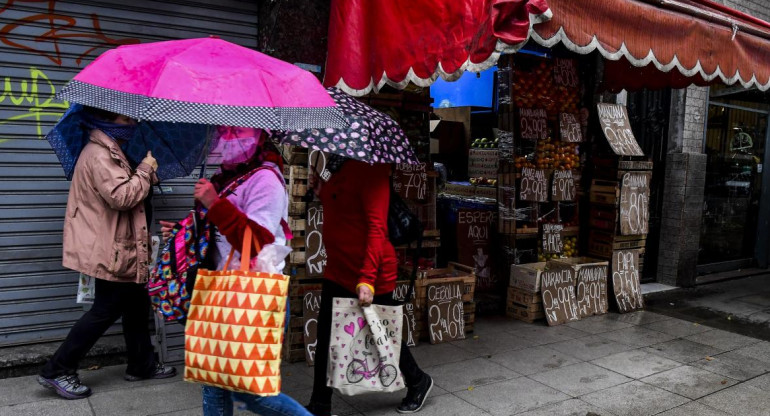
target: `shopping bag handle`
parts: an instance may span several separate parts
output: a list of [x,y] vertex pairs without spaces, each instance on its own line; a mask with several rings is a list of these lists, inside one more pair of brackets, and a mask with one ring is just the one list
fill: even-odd
[[[249,226],[246,226],[242,245],[240,266],[240,270],[245,272],[249,271],[249,266],[251,262],[251,245],[253,241],[257,254],[262,250],[258,240]],[[223,269],[223,271],[228,270],[236,247],[232,246]]]

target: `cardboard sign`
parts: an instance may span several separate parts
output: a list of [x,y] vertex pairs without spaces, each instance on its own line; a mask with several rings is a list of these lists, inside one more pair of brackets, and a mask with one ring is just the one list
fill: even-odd
[[497,176],[499,160],[499,152],[495,149],[470,149],[469,152],[468,176],[472,178],[477,177],[492,178],[496,178]]
[[643,156],[644,154],[642,150],[639,146],[631,130],[626,107],[618,104],[613,104],[599,103],[597,106],[598,114],[601,127],[612,149],[617,155],[624,156]]
[[581,267],[577,270],[577,278],[576,297],[578,308],[578,312],[581,319],[587,316],[603,314],[607,313],[608,309],[607,290],[607,279],[608,267],[605,263],[604,265],[588,265]]
[[575,114],[568,113],[559,113],[560,131],[560,136],[562,141],[567,142],[583,142],[582,131],[582,127]]
[[323,217],[323,206],[318,202],[308,203],[305,240],[306,253],[305,251],[306,276],[311,277],[323,276],[327,260],[326,251],[322,239]]
[[639,250],[619,250],[613,252],[611,267],[612,267],[612,277],[613,291],[618,308],[620,313],[625,313],[644,308],[644,303],[639,280]]
[[[411,293],[410,301],[404,304],[403,313],[404,320],[403,325],[403,334],[402,338],[408,347],[416,346],[418,337],[415,335],[417,328],[417,323],[415,315],[415,294],[413,289]],[[395,301],[402,302],[408,297],[410,282],[399,282],[393,292],[393,298]]]
[[630,172],[623,175],[621,184],[620,203],[620,225],[621,235],[644,235],[648,233],[650,186],[651,176],[651,172]]
[[316,150],[311,150],[309,154],[308,160],[309,174],[313,174],[315,171],[323,181],[328,181],[331,176],[331,172],[326,168],[327,160],[327,155],[323,152]]
[[551,201],[574,201],[576,197],[576,188],[572,170],[555,170],[553,176],[551,190]]
[[520,201],[543,202],[547,202],[548,196],[548,184],[546,176],[546,171],[542,169],[526,168],[522,168],[519,190]]
[[314,362],[317,343],[317,325],[321,302],[321,290],[314,290],[306,293],[303,299],[303,336],[304,340],[306,361],[309,366],[313,366]]
[[428,178],[425,163],[422,162],[416,165],[410,164],[397,164],[393,172],[393,190],[397,192],[403,200],[423,201],[427,199],[428,195]]
[[561,237],[563,226],[559,224],[544,223],[542,226],[542,252],[545,254],[560,254],[563,250],[563,243]]
[[464,313],[462,297],[462,289],[460,282],[446,283],[427,285],[427,309],[429,337],[431,344],[435,344],[455,340],[460,340],[465,338],[464,320]]
[[459,264],[473,265],[477,280],[476,291],[497,290],[498,282],[490,255],[491,251],[492,234],[497,220],[497,212],[489,210],[458,209],[457,233],[458,260]]
[[556,58],[554,59],[553,74],[553,79],[556,84],[572,88],[575,88],[579,86],[579,77],[577,67],[577,63],[574,59]]
[[575,294],[575,274],[573,268],[564,266],[553,268],[546,270],[541,273],[541,293],[545,314],[549,326],[553,326],[580,319],[578,312],[577,302]]
[[520,136],[524,139],[529,139],[533,140],[544,139],[548,136],[547,119],[546,109],[542,109],[520,108],[519,113]]

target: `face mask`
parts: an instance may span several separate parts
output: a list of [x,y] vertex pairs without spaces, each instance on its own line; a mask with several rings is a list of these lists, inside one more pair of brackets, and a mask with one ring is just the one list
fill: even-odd
[[259,144],[259,138],[250,137],[244,138],[231,138],[227,139],[223,138],[219,139],[218,142],[207,158],[207,164],[213,165],[220,164],[225,168],[237,166],[238,164],[248,162],[255,154]]

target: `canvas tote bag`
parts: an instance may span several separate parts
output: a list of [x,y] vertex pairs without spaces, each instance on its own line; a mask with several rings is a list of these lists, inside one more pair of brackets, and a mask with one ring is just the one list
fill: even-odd
[[286,313],[289,276],[259,272],[249,270],[252,240],[259,252],[259,245],[251,230],[247,226],[244,237],[240,270],[228,270],[233,256],[233,249],[229,255],[223,271],[199,270],[195,284],[185,331],[185,380],[235,391],[267,396],[279,394],[281,386],[280,361]]
[[372,392],[393,392],[405,388],[399,365],[400,352],[402,337],[403,310],[401,305],[397,306],[373,305],[365,307],[360,307],[358,299],[344,298],[333,298],[331,338],[327,371],[327,385],[336,389],[346,396]]

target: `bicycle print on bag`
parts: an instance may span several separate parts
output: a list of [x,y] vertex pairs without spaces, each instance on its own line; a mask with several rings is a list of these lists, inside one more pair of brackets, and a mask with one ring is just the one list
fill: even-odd
[[357,299],[334,298],[333,323],[331,337],[328,376],[328,385],[338,389],[344,394],[351,395],[375,391],[395,391],[404,387],[403,380],[398,368],[402,335],[403,315],[402,306],[390,306],[374,305],[364,308],[359,307]]

